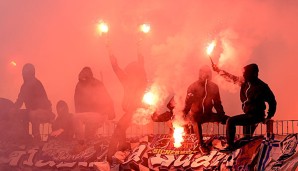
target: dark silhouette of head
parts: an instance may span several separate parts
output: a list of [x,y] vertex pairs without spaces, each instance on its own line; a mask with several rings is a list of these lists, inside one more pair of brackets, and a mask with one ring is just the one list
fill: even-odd
[[209,66],[205,65],[201,67],[199,71],[199,80],[202,81],[208,80],[209,82],[212,78],[212,72]]
[[33,64],[29,63],[28,63],[24,65],[22,71],[23,80],[26,81],[30,80],[34,78],[35,78],[35,68]]
[[78,79],[80,80],[78,81],[85,82],[91,80],[93,77],[93,73],[90,67],[84,67],[79,74]]
[[61,100],[57,102],[56,107],[57,114],[60,115],[68,114],[69,113],[69,109],[67,103],[65,101]]
[[245,81],[252,82],[258,79],[258,71],[259,73],[258,65],[253,63],[248,65],[247,65],[244,67],[243,76],[245,80]]

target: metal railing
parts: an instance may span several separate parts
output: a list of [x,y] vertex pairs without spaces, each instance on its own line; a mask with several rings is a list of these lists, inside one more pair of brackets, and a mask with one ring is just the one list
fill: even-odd
[[[153,122],[146,125],[136,125],[132,124],[126,131],[127,137],[135,137],[144,135],[155,134],[169,134],[170,130],[171,124],[167,122],[160,123],[156,122]],[[277,135],[286,135],[296,133],[298,133],[298,120],[277,120],[273,122],[271,133],[272,132]],[[203,135],[206,136],[215,135],[226,136],[226,125],[211,122],[209,123],[205,123],[202,125],[203,131]],[[116,126],[116,122],[111,123],[106,123],[103,127],[98,128],[97,135],[107,137],[111,136]],[[51,125],[47,123],[45,124],[41,124],[40,129],[43,141],[46,141],[48,137],[52,130]],[[267,132],[267,125],[263,124],[264,123],[259,123],[255,131],[254,130],[254,135],[265,135]],[[236,137],[243,137],[243,126],[236,126]]]

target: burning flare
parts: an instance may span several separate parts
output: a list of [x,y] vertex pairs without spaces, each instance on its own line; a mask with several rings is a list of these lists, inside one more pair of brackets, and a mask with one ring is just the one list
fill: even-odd
[[147,106],[141,107],[137,109],[133,116],[133,123],[140,125],[144,125],[148,124],[151,120],[151,116],[153,112],[154,113],[156,109],[156,105],[158,100],[157,96],[153,91],[149,91],[144,94],[142,101],[144,103],[149,106]]
[[184,128],[178,124],[173,123],[174,133],[173,132],[174,143],[174,147],[178,148],[182,146],[182,142],[184,141],[183,137],[185,133],[184,132]]
[[148,33],[149,32],[151,28],[149,24],[141,24],[139,28],[141,32],[146,33]]
[[206,52],[208,55],[209,57],[211,55],[216,45],[216,41],[214,40],[207,46],[206,51]]
[[157,100],[157,97],[153,92],[149,91],[150,92],[146,92],[143,97],[143,102],[146,104],[151,105],[151,106],[156,104]]
[[15,61],[11,61],[10,63],[12,66],[16,66],[17,65]]
[[104,34],[102,33],[107,33],[109,30],[108,24],[101,20],[102,21],[99,21],[98,25],[97,23],[97,28],[99,32],[100,35]]

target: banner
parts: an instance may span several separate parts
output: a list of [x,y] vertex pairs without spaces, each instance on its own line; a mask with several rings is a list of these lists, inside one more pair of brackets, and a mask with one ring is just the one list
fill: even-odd
[[33,170],[45,170],[49,171],[60,170],[125,170],[155,171],[160,170],[186,170],[190,171],[203,170],[216,170],[220,171],[233,170],[239,170],[243,171],[248,170],[297,170],[297,154],[297,134],[291,134],[287,136],[276,136],[272,135],[266,138],[260,137],[254,137],[244,143],[240,142],[243,145],[235,151],[228,153],[219,152],[226,143],[226,139],[220,136],[204,137],[204,141],[210,150],[210,155],[201,155],[198,151],[198,141],[195,135],[186,135],[181,147],[177,148],[173,147],[173,139],[171,135],[150,135],[128,139],[132,150],[127,152],[118,151],[115,155],[116,162],[109,165],[105,160],[110,138],[104,137],[92,140],[88,142],[86,148],[77,154],[70,153],[77,143],[76,141],[67,142],[54,140],[46,142],[40,146],[28,145],[21,145],[16,142],[9,142],[0,141],[0,170],[24,170],[28,171]]
[[260,151],[259,156],[258,170],[272,170],[277,171],[279,170],[294,171],[298,170],[298,163],[297,142],[298,142],[297,138],[297,134],[290,134],[286,136],[281,136],[271,135],[265,139],[262,143]]

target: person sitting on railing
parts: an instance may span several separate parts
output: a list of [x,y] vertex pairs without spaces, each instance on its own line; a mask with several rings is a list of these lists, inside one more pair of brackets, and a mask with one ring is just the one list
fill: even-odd
[[41,123],[50,123],[54,120],[55,116],[55,115],[52,111],[52,106],[42,83],[35,76],[35,68],[33,64],[29,63],[28,63],[23,66],[22,73],[23,79],[23,83],[21,87],[19,92],[18,97],[15,103],[15,109],[20,109],[25,103],[25,106],[29,114],[29,119],[32,125],[32,132],[35,144],[41,142],[41,136],[39,128]]
[[75,131],[75,136],[78,141],[78,144],[71,153],[78,153],[86,148],[86,140],[95,139],[98,128],[102,126],[107,120],[111,120],[115,118],[114,103],[103,82],[95,78],[92,71],[90,67],[84,67],[80,72],[78,76],[78,82],[75,89],[74,99],[75,105],[75,113],[73,116]]
[[[184,115],[188,117],[192,122],[193,128],[195,133],[198,137],[198,140],[200,145],[198,150],[204,155],[208,154],[210,151],[206,146],[203,141],[202,128],[202,124],[208,122],[219,122],[225,124],[228,117],[225,113],[221,101],[218,85],[211,81],[212,77],[212,72],[210,67],[206,66],[201,67],[199,71],[199,76],[198,80],[193,83],[188,87],[187,91],[187,95],[185,101],[185,105],[183,111]],[[212,112],[213,107],[216,111],[216,113]]]
[[[213,63],[213,70],[218,73],[229,81],[231,81],[235,84],[241,85],[240,94],[240,98],[242,103],[242,107],[244,114],[237,115],[229,118],[227,121],[227,130],[226,128],[227,142],[228,146],[221,151],[232,151],[235,149],[234,145],[234,141],[236,129],[237,125],[245,126],[243,130],[243,133],[249,136],[252,136],[254,131],[256,127],[256,124],[262,122],[267,123],[274,115],[276,111],[276,102],[275,97],[268,85],[258,78],[258,74],[259,70],[258,65],[253,63],[245,66],[243,73],[243,78],[235,76],[225,71],[220,69]],[[265,111],[266,107],[265,102],[267,102],[269,106],[268,113],[267,117],[265,119]]]

